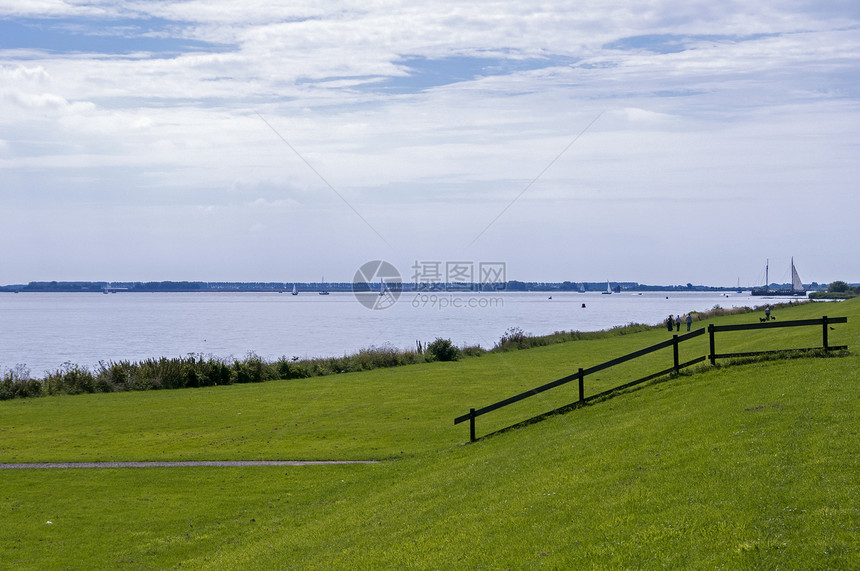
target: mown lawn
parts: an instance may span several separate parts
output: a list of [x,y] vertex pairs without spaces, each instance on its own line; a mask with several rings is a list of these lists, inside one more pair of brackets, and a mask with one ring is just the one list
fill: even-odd
[[[465,445],[469,428],[452,424],[454,416],[592,364],[666,339],[667,332],[656,331],[610,339],[577,342],[464,360],[305,380],[175,391],[55,397],[0,403],[0,462],[47,461],[233,459],[385,459],[377,465],[282,468],[220,468],[17,470],[0,472],[0,567],[39,568],[392,568],[397,567],[588,568],[860,568],[860,420],[860,376],[857,357],[760,362],[716,368],[654,384],[571,413]],[[831,343],[860,347],[860,302],[813,304],[781,311],[777,319],[848,315],[849,323],[832,330]],[[494,413],[478,421],[481,435],[576,399],[575,385],[566,394],[535,397],[514,411]],[[762,343],[819,344],[820,330],[802,333],[780,329]],[[749,338],[727,333],[726,346],[746,350]],[[720,318],[721,323],[754,319],[743,315]]]

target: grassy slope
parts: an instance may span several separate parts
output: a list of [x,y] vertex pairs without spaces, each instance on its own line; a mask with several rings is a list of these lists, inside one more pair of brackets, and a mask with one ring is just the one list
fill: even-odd
[[[0,565],[159,568],[176,565],[204,567],[445,566],[633,566],[857,568],[859,563],[858,358],[798,360],[722,368],[660,384],[535,425],[461,447],[467,427],[450,425],[455,415],[591,364],[666,338],[663,331],[614,339],[574,343],[467,360],[319,379],[181,391],[64,397],[0,403],[0,461],[123,459],[401,458],[375,466],[231,469],[5,471],[0,492]],[[830,341],[860,347],[860,303],[854,301],[834,306],[813,305],[782,311],[780,319],[849,314],[849,327],[838,326]],[[573,386],[567,395],[539,397],[513,414],[479,420],[479,432],[486,433],[575,398]],[[820,334],[778,331],[799,346],[816,345]],[[741,336],[726,339],[726,348],[747,344]],[[749,315],[726,318],[720,322],[750,320]]]

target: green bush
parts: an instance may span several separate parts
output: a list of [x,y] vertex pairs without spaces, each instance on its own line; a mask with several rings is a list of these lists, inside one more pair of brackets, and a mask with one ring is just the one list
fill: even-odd
[[48,373],[43,382],[46,394],[73,394],[91,393],[96,392],[96,384],[95,379],[90,371],[77,365],[66,363],[63,367],[52,373]]
[[494,348],[494,349],[504,351],[519,349],[524,349],[530,346],[529,340],[535,341],[536,338],[526,334],[520,327],[510,327],[504,333]]
[[312,375],[304,363],[295,358],[291,360],[287,360],[285,357],[281,357],[273,366],[275,370],[276,377],[282,379],[291,379],[306,378]]
[[210,359],[204,362],[201,357],[199,363],[199,367],[202,372],[202,377],[205,386],[214,386],[231,384],[231,371],[229,366],[222,362],[214,359]]
[[434,360],[443,361],[455,361],[459,359],[461,355],[461,351],[448,339],[436,338],[433,342],[428,345],[427,350]]
[[252,354],[247,357],[245,361],[235,361],[233,365],[234,382],[239,384],[252,383],[259,383],[268,380],[267,368],[261,358]]
[[464,356],[471,357],[478,357],[482,355],[487,352],[479,345],[469,346],[463,347],[462,352]]
[[7,371],[0,380],[0,400],[8,400],[18,398],[38,397],[42,395],[42,383],[38,380],[29,378],[28,374],[22,375],[13,371]]

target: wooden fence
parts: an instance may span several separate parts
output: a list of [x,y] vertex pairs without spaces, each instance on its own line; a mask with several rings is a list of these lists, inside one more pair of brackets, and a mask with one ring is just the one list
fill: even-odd
[[[786,321],[768,321],[757,323],[753,323],[729,325],[718,325],[710,324],[708,328],[710,345],[709,359],[712,365],[716,364],[716,359],[754,356],[766,354],[773,354],[788,351],[797,351],[822,350],[826,351],[837,350],[847,350],[848,346],[830,346],[828,342],[828,330],[831,324],[847,323],[847,317],[840,317],[830,318],[824,316],[820,319],[813,319]],[[716,333],[721,332],[805,326],[822,326],[822,347],[742,352],[724,353],[716,354]]]
[[[829,318],[825,316],[820,319],[777,321],[731,325],[709,325],[707,329],[710,343],[710,354],[679,363],[679,345],[702,335],[707,331],[703,328],[681,335],[675,335],[670,339],[611,360],[585,369],[581,368],[575,373],[532,389],[479,409],[471,408],[469,412],[454,419],[455,425],[468,420],[470,424],[470,441],[476,441],[475,418],[576,380],[579,386],[579,398],[575,402],[560,408],[564,409],[587,403],[587,402],[659,377],[678,372],[682,369],[710,359],[712,365],[719,359],[779,353],[785,351],[830,350],[846,350],[847,346],[829,346],[828,341],[828,330],[831,324],[847,323],[847,317]],[[787,327],[810,326],[822,325],[822,347],[727,353],[716,354],[716,333],[723,332]],[[589,375],[668,347],[673,347],[673,363],[671,367],[664,369],[585,398],[585,377]]]

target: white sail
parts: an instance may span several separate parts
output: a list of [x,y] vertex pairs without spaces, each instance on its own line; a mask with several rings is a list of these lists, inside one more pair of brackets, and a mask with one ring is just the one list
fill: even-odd
[[796,269],[793,262],[793,257],[791,261],[792,283],[792,290],[795,292],[803,292],[804,288],[802,282]]

